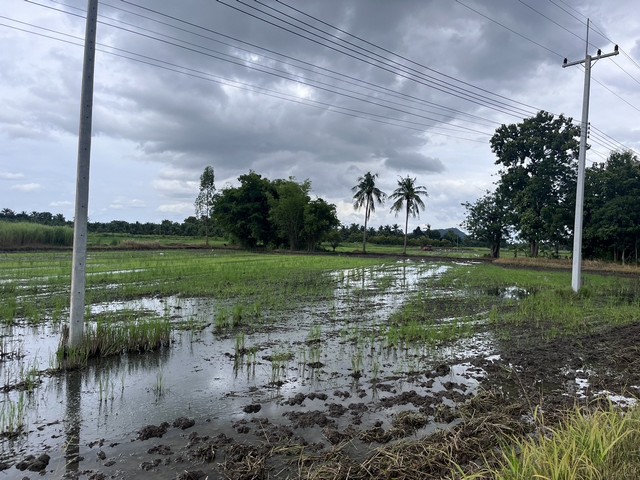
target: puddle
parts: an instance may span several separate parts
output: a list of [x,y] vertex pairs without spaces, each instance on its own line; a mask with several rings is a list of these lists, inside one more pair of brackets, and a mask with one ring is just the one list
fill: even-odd
[[[491,336],[486,333],[458,341],[447,347],[389,348],[377,334],[392,312],[400,308],[409,294],[419,291],[424,280],[441,274],[449,267],[421,262],[401,262],[392,265],[331,272],[336,284],[333,298],[278,312],[262,312],[269,321],[242,332],[215,332],[214,315],[231,304],[208,298],[146,298],[123,302],[100,303],[89,306],[92,315],[129,311],[142,312],[170,318],[175,327],[173,346],[153,353],[109,359],[81,371],[42,377],[31,393],[16,389],[2,394],[4,408],[26,405],[21,414],[29,434],[0,442],[0,463],[19,460],[29,452],[37,456],[45,451],[52,457],[46,469],[47,476],[58,478],[68,469],[95,469],[124,478],[141,474],[140,464],[151,457],[145,452],[160,441],[174,452],[183,451],[191,432],[213,437],[220,434],[249,443],[263,442],[267,431],[287,432],[304,442],[328,445],[347,432],[396,432],[404,420],[401,412],[419,410],[428,423],[411,431],[418,436],[455,422],[455,416],[441,412],[474,395],[485,372],[466,361],[478,355],[489,359],[495,353]],[[13,357],[5,355],[0,363],[0,376],[6,385],[18,383],[29,369],[44,370],[52,363],[60,332],[59,327],[51,326],[1,328],[3,352],[20,352]],[[193,419],[196,425],[184,432],[177,427],[170,427],[163,439],[135,440],[142,426],[173,421],[180,416]],[[186,467],[173,459],[168,465],[151,467],[155,478],[173,478]],[[177,328],[195,321],[203,322],[204,328],[195,330]],[[366,454],[368,442],[355,440],[353,445],[361,445],[358,455]],[[85,460],[69,463],[69,455],[78,455]],[[0,474],[18,475],[15,466]]]

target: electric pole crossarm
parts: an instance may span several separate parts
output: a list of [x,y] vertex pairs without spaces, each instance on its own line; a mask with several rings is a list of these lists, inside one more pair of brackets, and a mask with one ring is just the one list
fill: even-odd
[[[605,54],[599,54],[596,56],[591,58],[592,61],[617,55],[619,54],[618,47],[616,44],[614,52],[612,52]],[[562,66],[564,68],[580,64],[584,64],[586,61],[586,59],[583,60],[579,60],[571,62],[567,62],[565,58],[565,61]]]

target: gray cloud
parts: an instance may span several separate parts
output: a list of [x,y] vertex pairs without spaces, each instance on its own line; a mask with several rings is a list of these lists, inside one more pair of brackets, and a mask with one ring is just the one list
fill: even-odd
[[[269,6],[300,16],[284,6],[288,3],[371,43],[336,33],[368,51],[357,53],[336,46],[342,53],[245,15],[219,2],[195,0],[186,4],[164,0],[131,0],[135,3],[187,21],[189,25],[122,2],[99,5],[103,20],[97,29],[102,51],[97,54],[94,112],[94,150],[91,206],[95,220],[110,220],[109,215],[144,221],[169,217],[179,220],[190,213],[203,167],[213,165],[219,188],[251,169],[271,178],[311,179],[314,193],[337,203],[343,221],[361,221],[361,214],[351,207],[351,188],[365,171],[378,172],[380,185],[392,191],[398,175],[413,175],[433,193],[421,221],[437,227],[460,223],[463,213],[460,202],[474,200],[490,187],[495,167],[487,140],[500,124],[517,122],[538,108],[580,116],[582,80],[579,70],[561,69],[561,58],[454,2],[435,0],[370,1],[268,2]],[[0,80],[4,86],[0,96],[0,172],[25,171],[25,182],[44,186],[8,208],[31,210],[73,196],[82,48],[3,28],[0,33]],[[467,5],[564,56],[579,58],[584,52],[584,25],[549,2],[526,2],[576,34],[572,35],[522,4],[508,0],[463,0]],[[640,132],[629,126],[637,124],[638,112],[594,84],[591,122],[630,145],[640,145]],[[629,12],[632,1],[583,0],[572,5],[596,21],[603,31],[624,32],[628,52],[635,57],[638,51],[638,28]],[[75,35],[83,35],[83,20],[17,0],[5,0],[14,18]],[[622,72],[604,62],[596,74],[633,105],[640,105],[637,85]],[[395,222],[385,207],[377,212],[371,222]],[[639,79],[638,69],[621,56],[615,60]],[[86,8],[83,0],[69,0],[67,11]],[[386,56],[386,66],[363,56]],[[504,100],[499,94],[522,102],[499,106]],[[252,43],[242,44],[213,31]],[[467,83],[455,82],[432,68]],[[328,29],[308,17],[309,23]]]

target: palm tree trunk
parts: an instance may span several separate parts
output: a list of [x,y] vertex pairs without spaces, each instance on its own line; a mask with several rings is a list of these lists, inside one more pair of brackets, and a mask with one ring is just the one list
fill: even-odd
[[408,224],[409,206],[407,201],[406,217],[405,220],[405,229],[404,240],[403,255],[406,255],[407,241],[408,228]]
[[362,249],[363,253],[366,253],[366,239],[367,223],[369,215],[369,200],[368,197],[366,202],[365,209],[365,218],[363,234],[363,247]]

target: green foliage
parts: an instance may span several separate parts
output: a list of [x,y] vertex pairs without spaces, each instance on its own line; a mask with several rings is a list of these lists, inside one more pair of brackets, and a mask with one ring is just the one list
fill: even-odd
[[371,174],[370,172],[366,172],[363,176],[358,178],[358,184],[353,187],[352,188],[354,203],[354,207],[357,209],[364,207],[365,211],[365,218],[363,234],[363,241],[362,250],[364,254],[366,251],[366,240],[367,226],[370,215],[375,209],[375,204],[383,205],[386,197],[385,193],[375,186],[375,180],[379,174]]
[[278,233],[288,240],[290,250],[297,250],[300,238],[305,225],[305,209],[310,199],[309,194],[311,187],[311,183],[307,180],[302,183],[296,183],[292,177],[288,180],[277,180],[272,182],[278,195],[270,197],[269,202],[270,209],[269,218]]
[[504,238],[508,237],[509,233],[508,218],[508,211],[501,196],[497,191],[492,193],[487,192],[485,196],[479,199],[474,203],[467,202],[462,204],[467,210],[467,215],[463,225],[475,239],[487,242],[490,246],[492,258],[499,258],[501,245]]
[[534,117],[528,118],[519,124],[503,125],[497,129],[491,140],[492,150],[497,156],[496,164],[501,165],[498,189],[512,215],[510,221],[521,239],[529,242],[531,256],[537,257],[541,241],[556,244],[567,241],[572,227],[575,201],[575,186],[577,166],[579,127],[573,125],[570,119],[561,115],[556,118],[551,114],[541,111]]
[[214,209],[214,218],[224,230],[244,247],[254,249],[259,246],[266,246],[276,237],[276,233],[269,219],[270,207],[270,201],[278,197],[277,189],[269,180],[252,171],[247,174],[241,176],[237,179],[241,182],[239,187],[230,187],[223,189],[216,201]]
[[200,189],[195,201],[195,208],[196,216],[203,219],[205,227],[205,234],[206,244],[209,245],[209,222],[213,213],[216,195],[215,180],[214,169],[210,166],[206,166],[200,178]]
[[[304,212],[304,225],[303,236],[307,244],[308,251],[313,251],[318,243],[327,237],[332,231],[337,233],[335,229],[339,224],[335,205],[327,203],[324,199],[318,198],[307,203]],[[334,241],[337,236],[333,234]]]
[[425,209],[425,204],[421,197],[428,196],[426,188],[422,186],[415,186],[416,179],[408,176],[398,180],[398,186],[390,196],[394,202],[391,207],[391,211],[395,211],[397,213],[404,208],[406,213],[405,218],[404,243],[403,254],[406,254],[407,239],[408,231],[408,219],[410,214],[414,217],[419,214],[420,209]]
[[171,324],[167,319],[161,318],[142,319],[138,320],[131,317],[128,321],[116,324],[108,321],[98,321],[95,328],[90,328],[85,331],[82,344],[79,348],[69,349],[65,345],[61,345],[57,353],[58,364],[62,368],[75,368],[85,366],[90,358],[106,357],[126,353],[141,353],[155,350],[164,346],[168,346],[171,338]]
[[12,249],[15,248],[49,246],[61,247],[64,246],[71,246],[73,242],[73,230],[65,226],[48,226],[31,223],[0,221],[0,248]]
[[637,264],[640,235],[640,161],[630,152],[613,152],[604,163],[595,164],[586,171],[585,198],[585,223],[583,244],[586,256],[612,259],[623,263],[633,258]]

